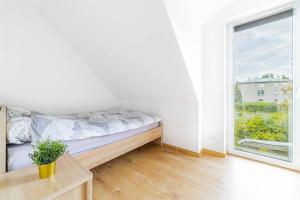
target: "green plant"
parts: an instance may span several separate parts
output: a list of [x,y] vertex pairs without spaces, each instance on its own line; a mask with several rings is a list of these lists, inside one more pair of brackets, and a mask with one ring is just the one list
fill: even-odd
[[279,112],[288,112],[289,106],[289,104],[285,102],[279,104],[274,102],[250,102],[246,103],[235,103],[235,111],[242,111],[255,113],[258,112],[272,113]]
[[276,113],[268,113],[252,114],[246,113],[248,114],[241,113],[240,115],[236,115],[235,120],[235,144],[238,144],[239,141],[246,138],[252,139],[283,142],[288,142],[288,133],[289,129],[288,118],[288,113],[284,112],[278,112]]
[[262,102],[252,102],[250,103],[246,103],[244,104],[245,108],[246,111],[251,112],[277,112],[277,105],[276,103]]
[[34,148],[34,152],[31,154],[29,154],[29,156],[32,160],[34,164],[41,165],[47,164],[51,163],[55,161],[66,151],[67,147],[68,146],[59,141],[55,141],[48,139],[46,139],[46,140],[38,142],[33,148]]
[[239,84],[237,83],[235,83],[234,90],[234,102],[237,103],[242,103],[242,96],[241,91],[239,87]]

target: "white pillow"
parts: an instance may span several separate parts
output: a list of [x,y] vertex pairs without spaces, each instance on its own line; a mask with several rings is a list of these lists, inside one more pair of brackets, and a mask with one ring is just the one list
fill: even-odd
[[7,120],[8,120],[19,117],[31,117],[32,115],[41,114],[41,113],[35,111],[31,111],[26,109],[14,107],[8,107],[7,110]]
[[29,117],[18,117],[14,118],[11,118],[7,123],[7,137],[8,143],[13,144],[23,144],[23,143],[31,141],[31,129],[32,119]]

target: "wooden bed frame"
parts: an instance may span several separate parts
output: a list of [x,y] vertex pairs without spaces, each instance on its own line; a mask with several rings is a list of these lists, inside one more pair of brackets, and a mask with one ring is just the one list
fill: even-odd
[[[150,130],[122,140],[106,145],[96,148],[81,154],[75,156],[81,163],[84,166],[88,169],[91,169],[97,166],[115,158],[128,152],[141,146],[147,143],[152,142],[162,146],[163,142],[163,124],[161,121],[158,127]],[[0,115],[0,174],[6,172],[6,140],[7,142],[6,135],[7,131],[6,126],[6,110],[7,110],[6,106],[1,106]]]

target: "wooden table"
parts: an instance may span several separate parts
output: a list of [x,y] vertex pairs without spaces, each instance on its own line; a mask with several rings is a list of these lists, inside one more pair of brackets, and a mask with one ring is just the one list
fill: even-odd
[[86,169],[74,158],[71,155],[67,154],[59,158],[57,162],[56,171],[56,175],[47,179],[39,179],[38,169],[35,165],[22,169],[13,171],[0,175],[0,199],[11,200],[16,200],[20,199],[22,200],[51,199],[69,199],[80,200],[84,199],[91,200],[92,198],[92,179],[93,175],[90,171]]

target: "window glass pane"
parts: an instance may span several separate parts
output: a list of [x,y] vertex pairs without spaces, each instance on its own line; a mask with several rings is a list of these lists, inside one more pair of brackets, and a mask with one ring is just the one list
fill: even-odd
[[244,151],[292,162],[292,156],[293,130],[292,128],[293,104],[293,20],[292,11],[286,11],[286,12],[266,18],[235,27],[233,40],[234,44],[234,98],[235,102],[234,113],[234,146],[236,150]]

